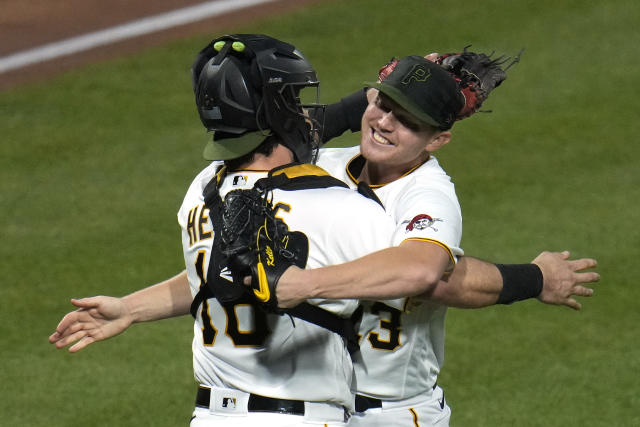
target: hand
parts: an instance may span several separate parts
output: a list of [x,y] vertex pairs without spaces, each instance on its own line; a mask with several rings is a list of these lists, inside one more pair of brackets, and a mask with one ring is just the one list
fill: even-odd
[[558,253],[545,251],[537,257],[531,262],[539,266],[543,274],[544,281],[542,290],[537,299],[547,304],[560,305],[564,305],[577,310],[581,309],[581,304],[576,301],[572,296],[590,296],[594,293],[593,289],[583,286],[584,283],[590,283],[598,281],[600,277],[598,273],[592,272],[579,272],[583,270],[596,267],[597,261],[589,258],[585,258],[574,260],[569,260],[570,254],[569,250]]
[[[301,287],[301,283],[304,283],[303,279],[298,277],[304,270],[294,265],[288,267],[279,279],[275,287],[277,304],[279,308],[291,308],[296,306],[305,301],[306,297],[300,294]],[[253,279],[251,276],[246,276],[243,280],[245,285],[250,286]]]
[[104,296],[97,296],[92,298],[72,299],[71,303],[80,309],[66,314],[58,325],[55,332],[49,337],[49,342],[55,345],[59,349],[72,344],[68,351],[73,353],[77,352],[94,342],[104,340],[119,334],[126,330],[131,325],[132,320],[122,299]]
[[276,294],[279,308],[292,308],[305,301],[306,297],[305,295],[300,294],[300,292],[303,288],[302,284],[306,282],[299,276],[304,273],[304,270],[295,266],[290,266],[281,276],[276,287]]
[[432,62],[434,62],[438,59],[439,55],[439,53],[435,52],[433,53],[431,53],[425,56],[424,58]]

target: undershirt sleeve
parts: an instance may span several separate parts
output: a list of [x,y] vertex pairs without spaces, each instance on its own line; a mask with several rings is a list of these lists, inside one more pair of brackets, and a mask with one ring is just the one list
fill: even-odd
[[[328,105],[325,110],[324,117],[324,127],[322,139],[323,144],[341,135],[347,130],[353,132],[357,132],[361,130],[361,122],[362,116],[368,104],[365,87],[343,98],[338,102]],[[317,113],[315,118],[319,118]]]

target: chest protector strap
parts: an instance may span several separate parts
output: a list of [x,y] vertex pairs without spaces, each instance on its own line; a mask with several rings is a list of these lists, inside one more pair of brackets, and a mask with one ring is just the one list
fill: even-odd
[[[250,294],[249,288],[240,282],[242,278],[229,280],[231,275],[227,274],[226,257],[220,250],[220,232],[222,225],[223,202],[219,194],[219,188],[225,176],[224,167],[216,175],[206,186],[203,193],[206,207],[210,210],[209,218],[212,222],[214,236],[206,282],[199,290],[191,304],[190,311],[194,319],[201,303],[206,299],[215,297],[221,302],[232,302]],[[258,190],[259,194],[267,194],[275,189],[287,191],[335,187],[349,188],[346,184],[339,180],[330,176],[327,172],[317,166],[306,164],[292,164],[277,168],[269,172],[268,176],[257,181],[252,191]],[[352,354],[358,350],[357,325],[361,316],[360,308],[349,318],[344,318],[322,308],[305,302],[295,307],[282,310],[282,313],[318,325],[338,334],[344,338],[348,349]]]
[[240,282],[233,279],[231,273],[228,269],[226,263],[226,257],[220,249],[221,245],[222,228],[223,202],[219,194],[219,188],[226,174],[226,168],[222,167],[211,180],[203,190],[204,201],[207,209],[209,209],[209,217],[214,231],[214,235],[206,278],[206,283],[201,285],[190,306],[190,313],[195,319],[199,307],[204,300],[215,297],[222,303],[237,300],[249,294],[245,286]]

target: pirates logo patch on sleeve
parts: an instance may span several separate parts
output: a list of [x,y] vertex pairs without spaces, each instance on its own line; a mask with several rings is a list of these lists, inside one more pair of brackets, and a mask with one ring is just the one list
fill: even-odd
[[434,218],[426,214],[419,214],[410,221],[403,221],[403,224],[407,224],[405,231],[408,232],[415,230],[422,230],[428,228],[430,228],[437,232],[439,230],[434,227],[434,223],[443,220],[438,218]]

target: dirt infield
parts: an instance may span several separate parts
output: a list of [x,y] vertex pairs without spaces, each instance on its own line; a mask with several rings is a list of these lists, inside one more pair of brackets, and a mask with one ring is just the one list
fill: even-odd
[[[113,0],[108,1],[96,0],[3,0],[0,18],[0,58],[5,56],[53,42],[122,24],[145,17],[197,4],[203,2],[196,0]],[[299,8],[326,0],[278,0],[272,2],[228,13],[220,16],[138,37],[76,54],[0,73],[0,90],[5,90],[21,84],[44,79],[48,77],[94,61],[101,60],[155,46],[177,38],[199,34],[214,33],[216,28],[223,28],[248,22],[254,19]]]

